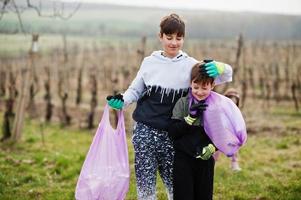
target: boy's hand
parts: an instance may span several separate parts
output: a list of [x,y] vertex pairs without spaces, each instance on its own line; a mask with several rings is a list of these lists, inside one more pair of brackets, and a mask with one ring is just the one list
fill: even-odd
[[205,64],[204,64],[206,72],[207,72],[208,76],[215,78],[220,75],[224,73],[225,68],[225,64],[221,62],[217,62],[212,60],[204,60]]
[[123,96],[122,94],[118,94],[114,96],[107,96],[106,100],[107,100],[108,105],[112,108],[118,110],[122,109],[124,104]]
[[192,125],[197,118],[195,116],[195,118],[190,116],[189,114],[188,116],[184,117],[184,119],[187,124]]
[[215,145],[209,144],[209,145],[203,148],[202,152],[203,153],[195,158],[200,158],[204,160],[208,160],[215,152],[216,150],[214,146]]
[[192,104],[191,106],[189,112],[190,110],[189,114],[198,116],[199,115],[206,110],[207,106],[208,106],[205,102],[205,100],[201,100],[201,101],[198,102],[200,103]]
[[208,107],[208,105],[204,103],[206,102],[204,100],[200,101],[200,102],[196,104],[192,104],[190,108],[189,109],[189,115],[184,118],[187,124],[192,125],[197,118],[197,117],[201,115],[204,110],[205,112],[207,105]]

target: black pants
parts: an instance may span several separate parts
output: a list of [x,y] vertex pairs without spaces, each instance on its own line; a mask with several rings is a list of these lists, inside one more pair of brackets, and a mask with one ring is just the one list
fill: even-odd
[[174,178],[173,188],[174,194],[174,200],[212,200],[213,196],[213,190],[214,168],[215,162],[213,156],[208,160],[197,159],[190,156],[180,151],[176,151],[174,161],[174,170],[173,174]]

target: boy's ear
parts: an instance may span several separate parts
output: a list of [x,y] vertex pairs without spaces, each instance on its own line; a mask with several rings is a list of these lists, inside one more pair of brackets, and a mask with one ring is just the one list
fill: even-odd
[[213,82],[211,86],[211,88],[212,90],[215,86],[215,82]]

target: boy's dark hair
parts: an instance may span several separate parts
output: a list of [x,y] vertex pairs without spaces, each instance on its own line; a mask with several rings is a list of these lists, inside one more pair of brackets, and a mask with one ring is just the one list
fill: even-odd
[[198,63],[194,65],[191,72],[191,82],[197,83],[208,84],[208,83],[213,84],[214,80],[214,78],[209,76],[205,71],[204,63]]
[[160,33],[161,37],[163,34],[172,34],[176,33],[179,37],[183,36],[184,38],[185,34],[185,22],[176,14],[173,13],[169,15],[162,18],[160,25]]

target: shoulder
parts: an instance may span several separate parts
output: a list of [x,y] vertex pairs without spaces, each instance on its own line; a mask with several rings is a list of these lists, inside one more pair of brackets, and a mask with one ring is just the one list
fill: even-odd
[[141,63],[140,68],[140,72],[141,70],[143,71],[147,70],[151,65],[152,67],[155,62],[154,58],[150,55],[151,56],[144,57],[144,58]]
[[183,54],[186,61],[189,62],[194,63],[201,62],[195,59],[195,58],[190,56],[185,52],[181,51],[181,54]]
[[186,96],[188,95],[184,96],[178,99],[177,103],[182,104],[188,104],[188,96]]
[[152,62],[154,59],[152,55],[151,55],[144,57],[144,58],[142,62],[143,63],[148,62]]
[[188,98],[186,95],[185,97],[181,97],[180,100],[179,98],[175,105],[174,110],[184,110],[188,105]]
[[183,120],[184,116],[187,114],[188,102],[188,98],[186,97],[181,97],[176,103],[174,108],[173,110],[173,114],[172,118],[174,119],[178,119]]
[[187,60],[192,63],[195,64],[199,62],[201,61],[199,61],[194,58],[189,56],[188,58],[187,56]]
[[146,56],[148,57],[144,57],[144,59],[142,61],[141,66],[145,66],[150,64],[150,63],[154,62],[154,61],[151,56]]
[[199,62],[201,61],[199,61],[194,58],[190,56],[185,52],[182,51],[180,52],[183,56],[183,60],[185,60],[185,62],[188,62],[192,64],[193,65]]
[[187,71],[188,70],[189,72],[189,76],[190,74],[192,69],[198,62],[199,64],[199,61],[192,57],[187,57],[186,59],[185,57],[184,63],[185,63],[184,65]]
[[162,59],[161,56],[161,55],[160,51],[154,51],[151,55],[144,57],[144,58],[141,64],[141,67],[150,66],[156,63]]

